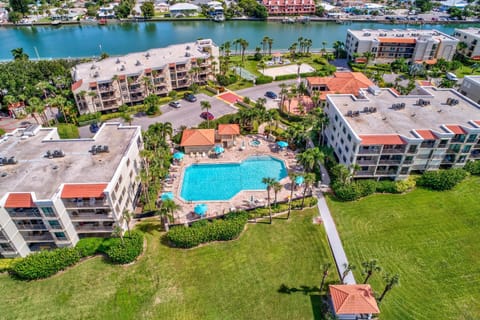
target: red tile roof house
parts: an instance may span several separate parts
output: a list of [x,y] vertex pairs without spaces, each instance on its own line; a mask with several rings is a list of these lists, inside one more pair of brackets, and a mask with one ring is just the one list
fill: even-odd
[[366,89],[375,84],[361,72],[335,72],[332,77],[307,77],[307,90],[311,96],[315,92],[320,92],[320,101],[326,101],[326,94],[352,94],[358,97],[360,89]]
[[217,140],[219,140],[225,148],[229,148],[235,145],[235,141],[236,139],[240,134],[240,126],[237,124],[220,124],[218,125],[217,136]]
[[311,14],[315,13],[316,9],[314,0],[263,0],[263,4],[267,9],[269,15],[298,15]]
[[335,315],[340,320],[371,319],[373,314],[379,314],[380,312],[372,290],[369,284],[362,284],[358,285],[329,285],[329,291]]
[[290,99],[285,99],[283,105],[283,111],[294,115],[304,115],[311,111],[314,107],[314,104],[312,100],[309,96],[301,96],[299,97],[294,97]]
[[183,132],[181,141],[180,146],[184,148],[185,153],[198,153],[208,152],[214,147],[215,143],[215,129],[185,129]]

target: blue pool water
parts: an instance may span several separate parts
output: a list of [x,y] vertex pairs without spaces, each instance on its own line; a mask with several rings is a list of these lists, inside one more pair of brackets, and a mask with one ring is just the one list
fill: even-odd
[[277,159],[269,156],[252,156],[240,163],[212,164],[195,164],[186,168],[184,175],[181,192],[181,196],[184,200],[189,201],[226,200],[230,199],[242,190],[266,190],[266,186],[260,181],[265,177],[271,177],[280,180],[286,177],[288,173],[283,161]]

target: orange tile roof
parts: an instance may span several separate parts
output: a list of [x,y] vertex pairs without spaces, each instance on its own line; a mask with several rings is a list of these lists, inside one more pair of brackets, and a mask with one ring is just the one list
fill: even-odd
[[386,134],[384,135],[360,135],[361,140],[361,145],[403,145],[407,143],[398,135]]
[[472,56],[471,59],[473,60],[477,60],[475,61],[480,60],[480,56],[476,55],[478,56]]
[[460,126],[456,125],[447,125],[446,128],[447,128],[455,134],[464,134],[468,133]]
[[479,126],[480,126],[480,120],[474,120],[476,121],[472,121]]
[[182,139],[180,145],[183,146],[206,146],[215,144],[215,129],[185,129],[182,135]]
[[11,103],[8,105],[8,109],[11,110],[13,110],[19,108],[24,108],[25,106],[24,102],[22,101],[18,101],[20,102]]
[[433,140],[437,139],[436,135],[430,130],[416,130],[417,133],[425,140]]
[[360,89],[365,89],[375,84],[369,79],[361,72],[335,72],[333,77],[307,77],[307,81],[308,85],[324,85],[329,89],[326,91],[319,91],[321,100],[325,100],[327,94],[333,94],[337,93],[344,94],[349,94],[358,95]]
[[7,208],[30,208],[35,207],[32,197],[30,193],[10,193],[7,199],[4,207]]
[[97,82],[90,82],[89,85],[90,88],[95,88],[97,86]]
[[81,87],[81,86],[83,82],[83,80],[81,79],[78,81],[74,82],[71,86],[71,90],[74,91]]
[[152,71],[152,69],[151,68],[147,68],[143,71],[145,71],[145,73],[151,73]]
[[61,198],[99,198],[104,197],[104,191],[107,186],[107,183],[101,183],[99,184],[65,184],[62,191]]
[[240,133],[240,126],[237,124],[219,124],[218,127],[218,134],[221,135],[239,135]]
[[393,38],[383,37],[379,37],[378,40],[382,43],[399,43],[410,44],[414,44],[416,43],[416,39],[412,38]]
[[360,284],[358,285],[330,285],[329,289],[334,309],[337,315],[346,314],[376,314],[380,313],[377,303],[370,285],[366,284]]

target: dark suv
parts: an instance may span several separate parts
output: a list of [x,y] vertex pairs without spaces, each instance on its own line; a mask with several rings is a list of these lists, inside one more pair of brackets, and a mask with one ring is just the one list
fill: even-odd
[[184,99],[189,102],[193,102],[197,101],[197,99],[193,94],[189,93],[188,93],[184,95]]
[[267,91],[265,94],[265,96],[272,99],[276,99],[277,98],[277,94],[275,94],[275,93],[271,91]]

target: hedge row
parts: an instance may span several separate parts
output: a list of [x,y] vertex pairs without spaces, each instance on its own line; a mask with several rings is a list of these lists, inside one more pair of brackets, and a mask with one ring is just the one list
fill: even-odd
[[167,235],[168,240],[172,246],[182,248],[191,248],[200,245],[200,244],[215,241],[226,241],[234,239],[238,237],[242,231],[248,219],[248,214],[245,212],[228,213],[223,219],[218,219],[211,222],[204,220],[193,223],[191,227],[178,226],[171,228]]
[[480,161],[470,161],[465,165],[464,170],[465,170],[471,174],[474,175],[480,175]]
[[20,261],[20,258],[3,258],[1,259],[0,260],[0,273],[6,272],[10,271],[11,268],[15,262]]
[[[118,264],[124,264],[132,262],[140,255],[143,250],[143,235],[138,232],[132,232],[129,236],[124,236],[123,241],[118,238],[85,238],[80,240],[77,244],[75,248],[60,248],[48,251],[41,251],[30,255],[25,258],[15,259],[1,259],[0,269],[4,268],[17,278],[25,280],[32,280],[50,277],[60,271],[77,263],[81,258],[91,256],[95,254],[102,253],[106,254],[110,262]],[[2,261],[10,261],[5,263]]]
[[259,85],[264,84],[270,83],[273,82],[273,77],[269,76],[265,76],[264,75],[256,77],[255,82],[255,84]]
[[454,169],[433,171],[427,171],[418,179],[417,184],[426,188],[434,190],[442,191],[451,189],[464,179],[465,179],[468,174],[466,170],[459,168]]
[[375,193],[392,193],[397,194],[406,192],[414,188],[416,184],[415,180],[411,176],[408,179],[399,181],[386,181],[364,180],[360,180],[348,183],[337,182],[332,185],[332,189],[334,192],[337,199],[341,201],[353,201],[372,194]]
[[32,280],[50,277],[51,276],[64,269],[77,263],[80,259],[79,251],[74,248],[61,248],[49,251],[42,251],[30,255],[13,264],[9,272],[20,279],[27,280]]
[[[268,207],[264,208],[257,208],[253,210],[248,211],[249,219],[265,217],[269,215],[269,211]],[[272,204],[272,213],[274,214],[288,211],[289,206],[288,202],[286,203]],[[305,197],[304,207],[310,208],[316,205],[318,201],[316,197]],[[291,209],[301,209],[302,199],[298,199],[300,200],[295,200],[291,202]]]

